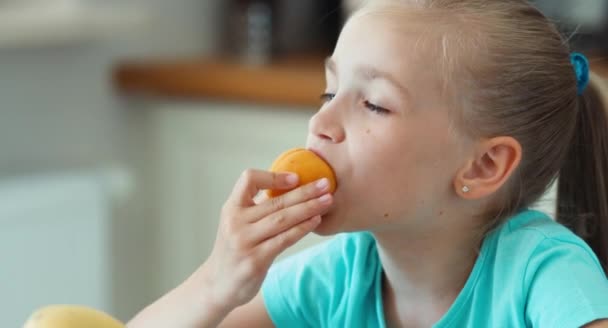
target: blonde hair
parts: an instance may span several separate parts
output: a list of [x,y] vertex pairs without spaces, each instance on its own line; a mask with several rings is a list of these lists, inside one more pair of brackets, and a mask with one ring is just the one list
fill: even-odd
[[592,80],[583,96],[578,95],[575,72],[570,60],[571,50],[555,26],[536,8],[524,0],[368,0],[360,13],[387,10],[395,12],[422,11],[427,15],[435,15],[438,21],[450,25],[450,29],[442,29],[443,37],[441,43],[444,78],[450,82],[452,99],[458,103],[455,124],[472,137],[513,136],[523,147],[522,161],[506,185],[497,195],[497,202],[482,214],[489,218],[488,226],[494,227],[518,211],[536,202],[558,176],[558,195],[557,220],[571,228],[589,243],[608,272],[608,123],[605,99],[598,90],[598,78],[592,74]]

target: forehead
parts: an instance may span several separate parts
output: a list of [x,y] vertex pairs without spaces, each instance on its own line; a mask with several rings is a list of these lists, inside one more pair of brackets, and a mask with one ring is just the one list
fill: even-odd
[[350,45],[359,43],[368,44],[372,43],[385,51],[390,51],[394,53],[401,53],[406,52],[411,53],[410,57],[414,59],[427,58],[438,50],[438,42],[445,34],[444,22],[439,22],[440,15],[436,14],[429,10],[411,9],[401,6],[370,7],[361,10],[348,20],[342,31],[339,41]]
[[401,13],[378,11],[365,11],[352,17],[345,26],[341,34],[332,57],[337,64],[339,72],[356,70],[359,66],[371,66],[378,70],[391,73],[412,91],[418,93],[419,89],[440,90],[442,85],[441,42],[441,33],[423,20],[405,12]]

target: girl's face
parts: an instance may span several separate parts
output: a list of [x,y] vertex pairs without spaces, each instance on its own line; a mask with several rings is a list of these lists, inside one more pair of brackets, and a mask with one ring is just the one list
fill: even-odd
[[464,157],[464,144],[448,118],[449,106],[441,91],[443,80],[438,67],[439,57],[422,41],[423,25],[388,19],[382,15],[367,14],[355,17],[348,22],[342,32],[333,54],[326,64],[327,81],[325,103],[310,120],[307,146],[325,158],[335,170],[338,180],[338,187],[332,208],[315,232],[322,235],[355,230],[380,230],[402,228],[422,232],[434,224],[440,223],[442,216],[449,217],[451,207],[456,198],[452,181]]

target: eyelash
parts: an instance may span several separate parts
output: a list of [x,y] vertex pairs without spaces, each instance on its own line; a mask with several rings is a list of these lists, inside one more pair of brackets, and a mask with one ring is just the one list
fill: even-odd
[[[390,113],[390,111],[389,110],[365,100],[363,104],[368,109],[373,112],[375,112],[380,115],[384,115]],[[335,96],[335,94],[329,93],[324,93],[320,97],[324,104],[332,100]]]
[[324,93],[322,94],[321,94],[320,98],[323,103],[324,104],[332,100],[335,96],[335,94],[328,93]]

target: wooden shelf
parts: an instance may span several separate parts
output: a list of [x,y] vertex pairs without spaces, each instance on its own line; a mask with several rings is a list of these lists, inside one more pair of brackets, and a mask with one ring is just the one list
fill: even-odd
[[264,66],[248,66],[229,59],[206,59],[163,61],[131,62],[118,65],[114,75],[115,84],[122,92],[186,99],[219,99],[281,105],[312,106],[316,107],[320,104],[319,95],[324,91],[325,80],[322,56],[309,56],[284,59]]
[[[184,60],[158,60],[125,62],[119,65],[114,72],[114,83],[121,92],[159,97],[196,100],[211,99],[248,102],[286,106],[299,106],[316,107],[320,105],[319,95],[323,92],[325,85],[324,69],[323,65],[324,57],[312,55],[281,59],[265,66],[248,66],[232,60],[215,58]],[[608,58],[592,57],[590,60],[592,68],[596,73],[608,78]]]

